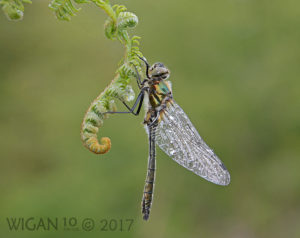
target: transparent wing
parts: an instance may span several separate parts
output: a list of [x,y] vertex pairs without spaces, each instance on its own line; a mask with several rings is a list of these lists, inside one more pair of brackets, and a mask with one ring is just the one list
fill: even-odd
[[207,180],[219,185],[228,185],[230,182],[230,175],[225,166],[213,151],[207,145],[203,140],[187,116],[179,105],[173,102],[173,105],[168,106],[166,109],[162,119],[157,127],[156,134],[156,144],[169,156],[175,161],[184,167]]

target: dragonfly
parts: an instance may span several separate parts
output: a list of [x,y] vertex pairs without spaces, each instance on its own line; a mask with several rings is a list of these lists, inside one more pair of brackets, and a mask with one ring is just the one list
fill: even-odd
[[144,220],[148,220],[152,203],[154,187],[156,164],[156,144],[170,157],[176,162],[185,168],[191,171],[197,175],[215,184],[225,186],[230,183],[230,174],[222,162],[214,152],[204,141],[200,136],[188,117],[180,106],[174,101],[171,87],[171,83],[168,79],[170,75],[169,69],[162,63],[154,63],[151,67],[145,58],[138,56],[145,64],[146,68],[146,78],[142,81],[136,68],[136,80],[140,91],[134,104],[131,108],[123,100],[122,102],[129,111],[123,112],[108,112],[111,113],[131,113],[137,116],[140,112],[144,101],[146,114],[143,123],[147,132],[149,141],[149,150],[147,174],[142,199],[142,212]]

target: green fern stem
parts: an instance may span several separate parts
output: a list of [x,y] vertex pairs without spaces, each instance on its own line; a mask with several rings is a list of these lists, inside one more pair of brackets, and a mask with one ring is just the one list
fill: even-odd
[[106,1],[96,0],[90,0],[93,2],[99,7],[103,9],[112,20],[115,24],[117,21],[117,19],[116,14],[111,5],[106,3],[110,3],[108,1],[104,2]]

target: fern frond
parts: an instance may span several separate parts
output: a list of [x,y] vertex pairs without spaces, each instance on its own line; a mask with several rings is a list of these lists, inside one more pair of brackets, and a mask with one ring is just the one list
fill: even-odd
[[[111,147],[111,140],[107,137],[102,137],[99,143],[97,136],[99,128],[103,125],[103,121],[108,118],[107,112],[116,111],[115,99],[127,102],[133,100],[135,96],[133,89],[129,84],[133,78],[142,73],[142,67],[141,62],[137,55],[142,56],[139,47],[139,43],[140,37],[136,36],[130,37],[127,30],[134,27],[138,24],[138,18],[134,13],[128,12],[124,5],[117,5],[111,6],[108,0],[51,0],[49,7],[53,11],[59,20],[69,20],[81,9],[75,7],[74,4],[93,3],[105,11],[109,17],[106,21],[104,26],[105,34],[109,39],[118,39],[125,47],[125,53],[124,57],[121,61],[119,67],[116,71],[116,75],[108,87],[93,101],[85,115],[81,127],[81,138],[85,147],[97,154],[102,154],[108,152]],[[31,3],[31,0],[0,0],[0,6],[9,18],[13,20],[17,20],[23,17],[24,8],[23,3]]]
[[5,13],[9,20],[20,20],[23,18],[24,12],[24,7],[23,3],[32,3],[31,0],[0,0],[0,8],[1,6],[4,13]]
[[104,25],[104,29],[105,35],[108,39],[115,39],[117,36],[117,28],[116,24],[111,20],[113,19],[107,19]]
[[75,16],[75,13],[79,11],[80,9],[79,7],[78,9],[74,6],[73,1],[78,4],[88,3],[91,1],[87,0],[52,0],[49,5],[49,8],[54,11],[55,14],[57,18],[61,20],[65,20],[69,21],[71,18],[71,16]]
[[117,5],[111,6],[108,0],[52,0],[50,7],[55,13],[58,19],[65,20],[69,20],[79,9],[74,7],[73,2],[82,3],[91,2],[105,11],[109,17],[104,24],[104,31],[107,38],[112,39],[118,39],[125,47],[125,57],[121,60],[119,68],[116,71],[116,75],[110,84],[91,104],[84,117],[81,127],[81,138],[85,147],[94,153],[99,154],[107,153],[111,147],[111,140],[107,137],[101,138],[99,143],[97,136],[100,127],[102,127],[104,120],[108,118],[108,114],[105,112],[116,111],[115,98],[125,102],[133,100],[135,96],[134,92],[131,86],[129,85],[132,79],[137,76],[137,71],[140,75],[142,71],[140,59],[136,56],[138,55],[143,56],[138,46],[139,44],[140,37],[136,36],[130,37],[127,31],[127,29],[135,27],[138,23],[138,19],[136,15],[130,12],[128,12],[126,7],[122,5]]
[[120,13],[125,11],[128,9],[123,5],[115,5],[116,9],[115,11],[117,16],[119,16]]
[[122,30],[128,27],[135,27],[138,23],[138,19],[136,15],[130,12],[120,12],[120,14],[118,16],[118,27],[121,31]]

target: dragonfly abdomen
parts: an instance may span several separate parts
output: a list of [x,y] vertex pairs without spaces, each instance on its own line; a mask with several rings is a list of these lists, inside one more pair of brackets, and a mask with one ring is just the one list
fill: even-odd
[[144,220],[148,220],[150,212],[152,202],[154,186],[155,174],[155,168],[148,168],[147,176],[144,189],[142,204],[142,214],[144,215],[143,218]]
[[148,126],[149,142],[149,151],[148,166],[147,173],[144,190],[143,194],[142,205],[142,210],[143,218],[144,220],[148,220],[150,212],[152,202],[154,186],[155,176],[155,171],[156,167],[155,160],[156,153],[155,146],[155,134],[157,123],[153,124],[155,125]]

